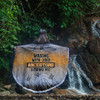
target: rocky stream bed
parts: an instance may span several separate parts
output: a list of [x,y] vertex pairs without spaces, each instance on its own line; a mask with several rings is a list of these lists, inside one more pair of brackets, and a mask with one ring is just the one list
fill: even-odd
[[19,94],[14,91],[7,90],[3,92],[0,92],[0,100],[100,100],[100,93],[96,92],[89,94],[85,94],[83,95],[78,93],[74,90],[71,90],[59,89],[56,88],[52,90],[46,93],[39,94],[41,93],[37,94],[36,94],[24,91],[24,93],[23,94]]

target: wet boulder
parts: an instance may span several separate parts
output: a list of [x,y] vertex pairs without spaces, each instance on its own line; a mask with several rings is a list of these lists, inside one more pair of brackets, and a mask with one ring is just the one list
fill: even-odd
[[99,54],[100,54],[100,38],[97,38],[94,40],[89,41],[87,45],[87,49],[90,53]]
[[98,21],[96,25],[97,28],[100,29],[100,21]]
[[[78,56],[78,61],[84,71],[93,83],[94,84],[100,83],[100,65],[96,57],[97,56],[92,55],[88,53],[82,53],[82,54]],[[99,55],[99,57],[100,57],[100,56]]]

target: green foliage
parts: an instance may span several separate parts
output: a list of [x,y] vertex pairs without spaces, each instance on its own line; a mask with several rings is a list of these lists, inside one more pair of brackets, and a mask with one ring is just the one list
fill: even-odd
[[87,15],[87,14],[92,12],[96,6],[96,2],[99,0],[58,0],[56,3],[56,4],[58,7],[59,14],[58,19],[58,21],[61,27],[64,28],[62,27],[67,27],[69,25],[74,24],[77,19],[81,16],[83,16]]
[[28,13],[26,16],[26,14],[21,18],[23,19],[21,23],[21,27],[20,25],[21,29],[20,33],[19,38],[22,44],[23,43],[29,42],[29,43],[33,41],[36,37],[38,34],[40,29],[45,29],[49,32],[47,33],[50,33],[50,30],[53,28],[54,24],[54,23],[50,21],[50,20],[45,17],[41,19],[41,17],[40,17],[36,15],[35,15],[31,17],[30,17]]
[[68,25],[74,23],[75,21],[76,20],[80,17],[78,16],[83,14],[81,10],[80,12],[80,7],[82,6],[80,2],[77,0],[58,0],[58,2],[56,4],[58,7],[59,14],[58,19],[58,21],[60,25],[62,28],[67,26],[68,23]]
[[[56,25],[61,27],[62,28],[70,26],[70,25],[75,23],[79,18],[80,16],[84,16],[93,11],[96,6],[97,4],[98,6],[97,1],[99,0],[53,0],[53,2],[50,0],[43,0],[43,1],[41,0],[39,4],[39,0],[35,5],[33,4],[34,7],[38,8],[38,9],[33,8],[35,9],[35,13],[33,9],[33,13],[35,16],[38,15],[38,18],[43,19],[46,17],[46,19],[48,19],[52,22],[50,23],[54,22],[55,24]],[[38,7],[38,5],[39,5],[41,6]],[[36,6],[37,4],[37,7]]]
[[11,0],[1,0],[0,3],[0,70],[3,66],[4,67],[8,69],[9,62],[8,58],[9,60],[8,56],[10,52],[11,53],[14,46],[14,44],[18,43],[18,40],[16,36],[17,36],[17,31],[21,29],[20,28],[17,20],[18,11],[18,7],[19,6],[15,5],[15,2]]
[[80,0],[81,6],[81,8],[80,8],[84,15],[88,15],[87,14],[92,12],[97,6],[96,6],[99,0],[84,0],[86,1]]

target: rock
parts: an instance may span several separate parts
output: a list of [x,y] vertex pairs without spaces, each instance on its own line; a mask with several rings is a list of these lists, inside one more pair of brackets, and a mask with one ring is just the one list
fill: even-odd
[[11,85],[5,85],[4,88],[9,90],[11,87]]
[[78,61],[84,71],[93,83],[93,84],[97,84],[100,83],[100,64],[95,56],[88,53],[83,53],[79,56],[78,57]]
[[97,39],[89,41],[87,45],[87,49],[90,53],[99,54],[100,54],[100,38],[97,38]]
[[0,88],[0,92],[5,91],[5,89],[4,88]]
[[5,92],[0,92],[0,95],[8,95],[12,94],[8,91],[3,91]]
[[100,21],[98,21],[96,25],[97,28],[100,29]]

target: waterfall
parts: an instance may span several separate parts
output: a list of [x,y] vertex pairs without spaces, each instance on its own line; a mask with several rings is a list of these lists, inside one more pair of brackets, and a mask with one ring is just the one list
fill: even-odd
[[100,32],[99,34],[100,30],[96,28],[96,24],[99,22],[97,21],[93,24],[92,29],[94,37],[99,37],[100,39]]
[[91,80],[90,80],[82,69],[78,62],[76,61],[77,55],[74,55],[70,57],[70,62],[71,62],[68,67],[68,69],[66,81],[68,86],[67,87],[68,90],[74,90],[78,93],[85,94],[89,93],[94,90],[95,91],[100,91],[96,89],[93,85]]

